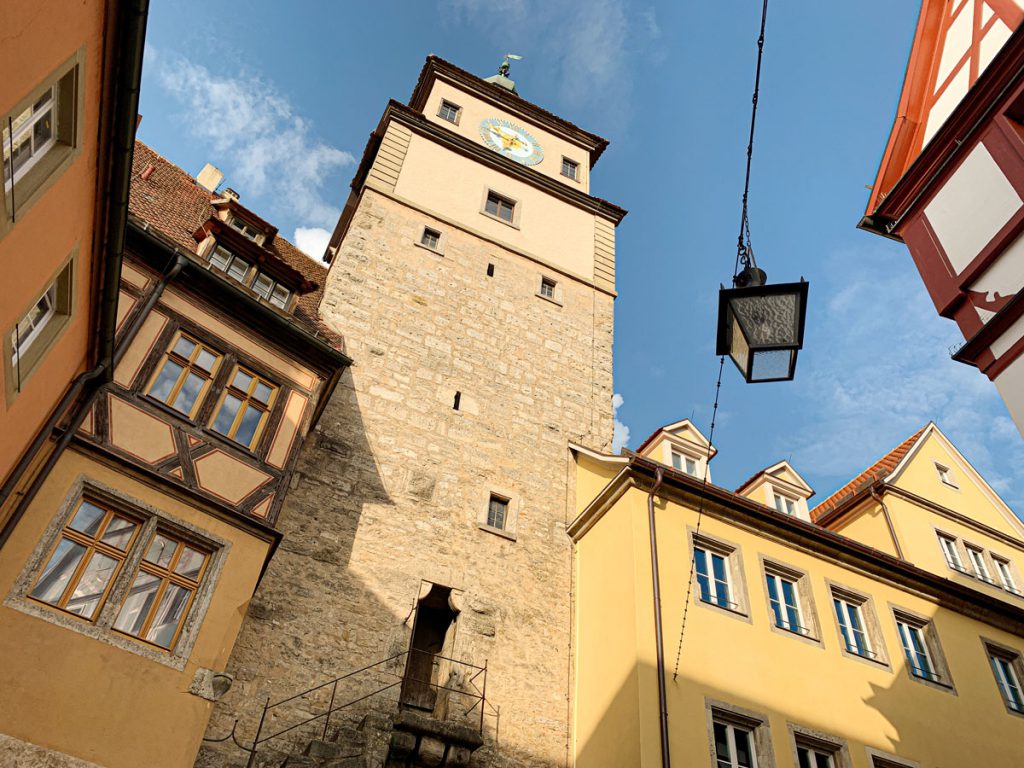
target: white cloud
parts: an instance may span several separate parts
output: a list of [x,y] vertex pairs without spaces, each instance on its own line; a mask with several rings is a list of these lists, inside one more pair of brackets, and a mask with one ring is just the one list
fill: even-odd
[[325,200],[324,189],[331,175],[356,162],[352,154],[328,145],[314,136],[309,122],[295,112],[293,105],[268,82],[255,75],[215,73],[179,55],[148,48],[147,63],[153,65],[158,82],[183,108],[182,123],[193,136],[208,143],[212,163],[229,171],[225,183],[241,194],[243,202],[252,197],[266,196],[283,209],[282,213],[315,227],[332,227],[338,218],[339,206]]
[[[951,361],[947,348],[961,337],[955,323],[938,317],[916,272],[893,264],[893,251],[884,248],[836,254],[822,275],[834,275],[832,285],[823,285],[816,294],[830,296],[824,307],[816,310],[813,295],[808,320],[807,351],[801,355],[795,385],[802,406],[801,429],[778,445],[778,450],[793,451],[796,467],[834,480],[835,485],[843,483],[933,419],[994,487],[1007,494],[1006,502],[1019,509],[1022,502],[1020,480],[1014,480],[1013,456],[1024,454],[1018,436],[992,383],[974,368]],[[855,272],[848,268],[850,262],[859,264]],[[821,487],[822,497],[833,489]]]
[[615,393],[612,400],[614,421],[613,428],[612,450],[616,455],[622,448],[627,446],[630,438],[630,429],[618,419],[618,412],[623,404],[624,400],[621,394]]
[[308,228],[300,227],[295,230],[293,241],[297,248],[316,261],[320,262],[326,250],[332,233],[324,228]]

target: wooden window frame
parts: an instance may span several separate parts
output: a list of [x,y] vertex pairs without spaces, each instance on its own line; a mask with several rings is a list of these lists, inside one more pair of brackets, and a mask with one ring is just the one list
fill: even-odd
[[[208,427],[211,431],[250,451],[255,451],[259,445],[280,391],[280,386],[239,362],[235,362],[230,373],[223,386],[209,420]],[[241,424],[242,416],[250,405],[256,410],[261,412],[260,420],[249,444],[238,441],[235,437]],[[232,424],[227,433],[217,430],[214,426],[229,393],[240,399],[242,404],[233,418]],[[260,382],[272,389],[266,404],[264,404],[253,397],[253,391]],[[234,386],[234,381],[240,371],[252,378],[247,392]]]
[[[519,230],[521,204],[515,199],[489,188],[485,188],[481,208],[481,213],[491,219]],[[501,216],[502,205],[510,207],[510,218],[505,218]],[[496,212],[491,212],[488,207],[494,198]]]
[[[56,535],[36,571],[31,585],[26,594],[27,599],[85,622],[94,623],[101,614],[112,589],[122,573],[126,562],[141,533],[145,521],[132,514],[124,512],[112,505],[85,494],[78,499],[67,519]],[[42,577],[43,572],[61,543],[66,539],[83,546],[85,550],[56,604],[31,595]],[[116,560],[118,564],[106,585],[92,614],[87,616],[68,610],[66,606],[96,552]],[[101,541],[114,517],[120,517],[135,523],[136,527],[124,548],[120,549]],[[71,528],[71,524],[86,502],[105,512],[96,533],[92,536]]]
[[[172,337],[165,351],[159,360],[145,388],[146,396],[156,402],[193,421],[210,391],[224,357],[222,353],[186,331],[178,329]],[[152,390],[160,376],[165,364],[170,359],[184,368],[168,394],[168,401],[162,400],[151,394]],[[176,408],[174,404],[189,373],[194,371],[204,382],[189,413]],[[210,371],[205,371],[197,366],[193,367],[194,358],[204,349],[216,357]],[[180,338],[185,338],[197,345],[187,360],[174,350]]]
[[[162,566],[147,560],[145,553],[132,573],[131,584],[142,573],[146,573],[161,580],[139,633],[135,634],[112,626],[112,631],[164,651],[171,651],[176,645],[197,596],[205,574],[210,565],[213,553],[211,549],[196,543],[190,538],[162,526],[158,523],[148,538],[145,550],[150,548],[158,535],[162,536],[176,543],[176,549],[167,566]],[[165,593],[170,583],[190,591],[189,599],[182,611],[172,638],[166,647],[145,638],[152,625]],[[175,569],[186,547],[202,553],[204,557],[200,572],[194,580],[175,573]],[[130,594],[128,591],[115,619],[115,624]]]

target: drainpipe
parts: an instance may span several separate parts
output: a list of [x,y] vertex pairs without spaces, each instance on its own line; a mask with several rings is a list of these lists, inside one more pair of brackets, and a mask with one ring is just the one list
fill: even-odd
[[871,497],[880,505],[889,531],[892,538],[897,557],[901,560],[905,560],[889,511],[883,499],[877,494],[876,489],[872,487],[870,493]]
[[660,576],[656,536],[654,499],[663,482],[664,470],[660,466],[656,470],[656,478],[648,497],[648,510],[652,571],[658,684],[659,706],[659,724],[661,748],[661,768],[670,768],[671,763],[669,751],[668,732],[668,713],[667,708],[664,653],[660,588]]
[[[188,261],[187,257],[175,250],[174,259],[170,269],[162,275],[139,312],[134,323],[126,332],[124,337],[118,344],[113,354],[113,370],[117,366],[141,329],[143,324],[162,295],[168,283],[172,282],[186,265]],[[145,228],[148,229],[148,223]]]

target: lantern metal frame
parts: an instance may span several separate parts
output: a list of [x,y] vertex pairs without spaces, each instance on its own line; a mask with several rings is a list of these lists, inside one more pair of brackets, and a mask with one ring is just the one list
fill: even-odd
[[[747,383],[766,383],[792,380],[794,377],[798,353],[803,344],[809,284],[802,277],[798,283],[785,283],[720,289],[717,334],[716,355],[729,355]],[[740,366],[731,353],[733,320],[742,328],[743,324],[731,307],[733,299],[786,295],[796,294],[798,303],[796,323],[795,343],[789,344],[753,345],[749,343],[749,334],[744,334],[748,349],[746,369]],[[787,374],[781,377],[753,379],[753,371],[755,352],[787,351],[792,352]]]

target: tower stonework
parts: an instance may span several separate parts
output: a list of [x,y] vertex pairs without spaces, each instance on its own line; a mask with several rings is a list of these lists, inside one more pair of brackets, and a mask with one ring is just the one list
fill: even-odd
[[[475,702],[452,692],[471,688],[472,664],[487,668],[483,743],[472,764],[562,766],[569,761],[573,574],[571,542],[565,531],[574,505],[569,442],[609,449],[612,435],[612,359],[615,227],[626,212],[589,194],[590,169],[607,142],[523,101],[505,77],[489,83],[430,56],[408,106],[391,101],[368,146],[328,252],[332,263],[320,309],[321,320],[344,337],[354,367],[345,374],[301,456],[281,521],[283,539],[252,603],[229,667],[237,682],[215,709],[210,735],[221,736],[239,716],[241,738],[248,738],[265,696],[279,699],[410,649],[439,593],[445,595],[452,619],[432,641],[434,694],[416,708],[435,718]],[[384,713],[416,696],[407,682],[338,714],[339,722],[369,708]],[[390,667],[409,678],[408,661]],[[349,699],[368,691],[354,686]]]

